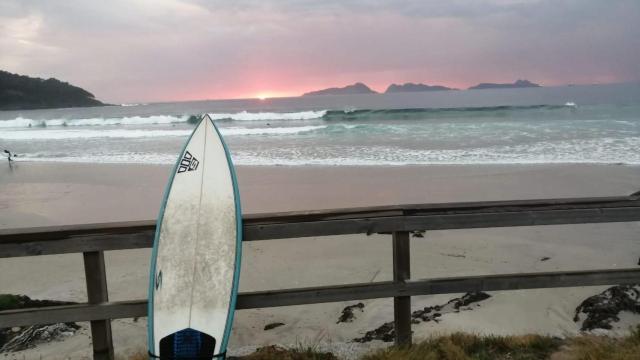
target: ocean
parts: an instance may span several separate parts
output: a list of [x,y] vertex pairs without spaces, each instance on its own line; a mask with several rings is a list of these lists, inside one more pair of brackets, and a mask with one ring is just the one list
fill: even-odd
[[564,163],[640,164],[640,84],[628,84],[384,94],[236,100],[216,100],[170,103],[128,104],[102,107],[0,112],[0,147],[18,154],[17,161],[173,164],[182,145],[194,127],[192,116],[207,113],[215,120],[230,149],[234,162],[240,165],[387,165],[442,164],[531,164]]

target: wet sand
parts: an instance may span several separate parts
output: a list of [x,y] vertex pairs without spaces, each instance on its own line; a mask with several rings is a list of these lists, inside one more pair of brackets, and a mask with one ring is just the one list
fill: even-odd
[[[497,165],[491,166],[312,167],[239,167],[238,172],[244,213],[318,209],[397,204],[566,197],[627,195],[640,189],[640,167],[605,165]],[[423,239],[412,238],[412,278],[419,278],[502,273],[634,267],[640,256],[640,223],[599,224],[444,231],[429,231]],[[155,218],[170,169],[166,166],[17,163],[13,170],[0,165],[0,227],[5,228],[150,219]],[[386,280],[391,279],[391,240],[387,235],[355,235],[267,241],[244,244],[240,291],[246,291]],[[533,332],[560,335],[576,333],[580,326],[573,322],[573,310],[585,298],[601,291],[607,287],[496,292],[472,311],[443,315],[441,323],[429,322],[412,326],[416,338],[459,330],[479,333],[520,334]],[[321,343],[343,348],[359,347],[346,342],[393,319],[392,300],[365,300],[365,308],[352,323],[336,324],[342,308],[353,303],[340,303],[238,311],[230,345],[231,353],[253,346],[272,344]],[[0,259],[0,293],[26,294],[35,298],[86,301],[81,254]],[[106,256],[110,300],[124,300],[146,298],[149,249],[108,252]],[[49,343],[27,351],[12,354],[7,358],[82,358],[91,354],[86,326],[80,333],[62,342]],[[146,348],[146,321],[114,320],[114,341],[119,355]],[[429,305],[441,304],[461,294],[414,297],[413,310]],[[618,327],[622,330],[639,319],[625,315]],[[287,325],[264,332],[264,325],[275,322]]]

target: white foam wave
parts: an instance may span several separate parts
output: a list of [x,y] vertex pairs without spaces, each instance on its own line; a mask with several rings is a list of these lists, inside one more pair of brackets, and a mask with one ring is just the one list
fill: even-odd
[[289,166],[306,165],[427,165],[435,164],[448,165],[493,164],[561,164],[570,163],[593,164],[623,164],[636,165],[640,164],[640,152],[635,151],[640,145],[640,137],[630,137],[628,138],[606,138],[583,140],[571,140],[555,142],[543,142],[510,146],[495,146],[465,149],[408,149],[396,147],[377,146],[365,147],[342,147],[338,149],[316,147],[310,152],[299,149],[291,149],[283,148],[257,152],[249,151],[238,151],[233,154],[235,163],[245,165],[285,165]]
[[304,126],[300,127],[280,127],[258,128],[228,127],[230,128],[220,128],[220,132],[225,136],[244,135],[278,135],[295,134],[299,134],[311,131],[323,129],[327,128],[327,126]]
[[[118,118],[102,118],[70,119],[59,118],[55,119],[32,119],[20,117],[10,120],[0,120],[0,128],[21,128],[44,127],[71,126],[102,126],[125,125],[147,125],[160,124],[183,123],[188,122],[189,116],[156,115],[147,117],[139,116],[134,116]],[[208,115],[214,120],[258,121],[271,120],[305,120],[320,119],[326,114],[326,110],[320,111],[309,111],[282,113],[270,112],[257,112],[255,113],[244,111],[236,113],[212,113]]]
[[43,120],[31,119],[19,117],[12,120],[6,120],[0,121],[0,128],[19,128],[70,126],[99,126],[122,125],[139,125],[160,124],[183,123],[188,121],[188,116],[157,115],[146,117],[137,116],[118,118],[97,118],[75,119],[53,119]]
[[177,160],[175,154],[139,153],[112,153],[106,154],[102,153],[94,154],[70,155],[48,154],[46,153],[26,153],[14,159],[18,162],[52,162],[75,163],[90,163],[113,164],[174,164]]
[[[191,129],[176,130],[170,129],[165,130],[141,129],[105,129],[101,130],[85,129],[48,129],[23,129],[11,131],[7,131],[0,133],[0,139],[9,140],[52,140],[75,139],[100,138],[138,138],[161,137],[188,136],[192,131]],[[290,135],[301,134],[312,131],[324,129],[328,126],[301,126],[299,127],[280,127],[254,128],[234,127],[220,128],[220,132],[225,136],[275,135]]]
[[209,113],[208,115],[214,120],[224,120],[247,121],[279,120],[309,120],[322,118],[327,112],[325,109],[320,111],[307,111],[283,113],[269,112],[250,112],[244,111],[236,113]]
[[65,130],[51,129],[28,129],[30,130],[11,131],[7,131],[0,133],[0,139],[9,140],[51,140],[74,139],[103,138],[138,138],[157,137],[180,136],[188,136],[193,130],[145,130],[137,129],[127,130],[123,129],[105,130],[88,130],[84,129],[80,130],[72,129]]
[[[311,165],[334,166],[427,165],[528,164],[564,164],[571,163],[594,164],[621,164],[640,165],[640,153],[633,150],[640,145],[640,136],[626,139],[607,138],[582,141],[575,140],[549,143],[543,142],[528,145],[506,146],[466,149],[432,149],[412,150],[395,147],[379,146],[365,147],[315,148],[310,151],[297,148],[281,148],[262,151],[232,150],[232,155],[235,165],[274,165],[297,166]],[[127,163],[172,164],[176,161],[176,154],[135,152],[84,152],[76,154],[42,153],[21,154],[15,161],[77,162],[100,163]]]

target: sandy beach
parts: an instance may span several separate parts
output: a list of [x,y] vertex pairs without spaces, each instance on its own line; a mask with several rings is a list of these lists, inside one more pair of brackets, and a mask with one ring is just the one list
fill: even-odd
[[[315,167],[258,166],[238,168],[243,213],[249,213],[399,204],[567,197],[627,195],[640,189],[640,167],[612,165],[560,165],[539,165]],[[422,278],[481,274],[636,267],[640,253],[640,223],[600,224],[444,231],[428,231],[423,238],[412,238],[412,278]],[[19,162],[11,169],[3,163],[0,167],[0,228],[7,228],[152,219],[156,216],[170,168],[166,166],[133,165],[37,163]],[[266,241],[244,244],[240,288],[246,291],[386,280],[391,279],[391,238],[387,235],[358,235]],[[364,311],[355,313],[356,319],[349,323],[336,323],[342,309],[353,302],[238,311],[230,344],[231,354],[266,344],[318,344],[347,351],[382,345],[378,342],[361,345],[349,342],[393,318],[392,299],[364,301]],[[424,322],[413,326],[415,338],[456,331],[490,334],[513,334],[540,333],[560,336],[579,332],[580,324],[573,321],[575,308],[586,298],[603,291],[606,286],[547,290],[533,290],[495,293],[473,310],[443,315],[440,322]],[[86,298],[81,254],[0,259],[0,293],[25,294],[33,298],[84,302]],[[110,300],[125,300],[146,298],[149,249],[106,253]],[[61,342],[48,343],[26,351],[8,354],[7,359],[89,358],[91,349],[87,327],[85,323],[81,332]],[[146,348],[146,319],[113,320],[114,343],[119,357]],[[443,304],[460,294],[414,297],[412,304],[415,311],[429,305]],[[640,317],[624,314],[615,331],[625,332],[629,325],[640,322]],[[265,332],[264,326],[276,322],[286,325]]]

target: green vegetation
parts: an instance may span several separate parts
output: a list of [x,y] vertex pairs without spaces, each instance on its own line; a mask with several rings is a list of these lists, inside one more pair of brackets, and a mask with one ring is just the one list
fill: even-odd
[[[408,347],[392,347],[364,355],[360,360],[636,360],[640,359],[640,324],[629,336],[618,338],[605,336],[583,335],[565,339],[538,335],[508,336],[504,337],[490,336],[483,337],[462,333],[456,333],[446,336],[434,337]],[[314,347],[299,346],[291,349],[268,345],[249,355],[240,357],[228,357],[233,360],[340,360],[335,354],[318,352]],[[129,360],[139,360],[146,359],[146,352],[132,355]]]
[[46,79],[36,78],[14,74],[4,71],[0,71],[0,110],[40,109],[49,108],[78,107],[97,106],[106,105],[95,99],[93,94],[83,89],[58,80],[53,78]]
[[581,336],[567,340],[567,346],[553,360],[631,360],[640,359],[640,324],[630,335],[622,338],[614,338],[603,336]]
[[552,353],[558,350],[562,344],[562,340],[551,337],[535,335],[500,337],[493,336],[483,337],[461,333],[456,333],[452,335],[428,339],[409,348],[391,348],[383,350],[364,356],[361,360],[394,360],[398,359],[417,360],[504,360],[510,359],[521,360],[548,359]]
[[301,347],[294,349],[287,349],[276,346],[269,346],[258,349],[255,353],[238,358],[236,359],[249,360],[327,360],[340,360],[336,356],[330,353],[324,353],[316,351],[313,347],[307,347],[305,348]]
[[0,311],[6,310],[10,310],[22,308],[25,301],[26,296],[7,294],[0,294]]

